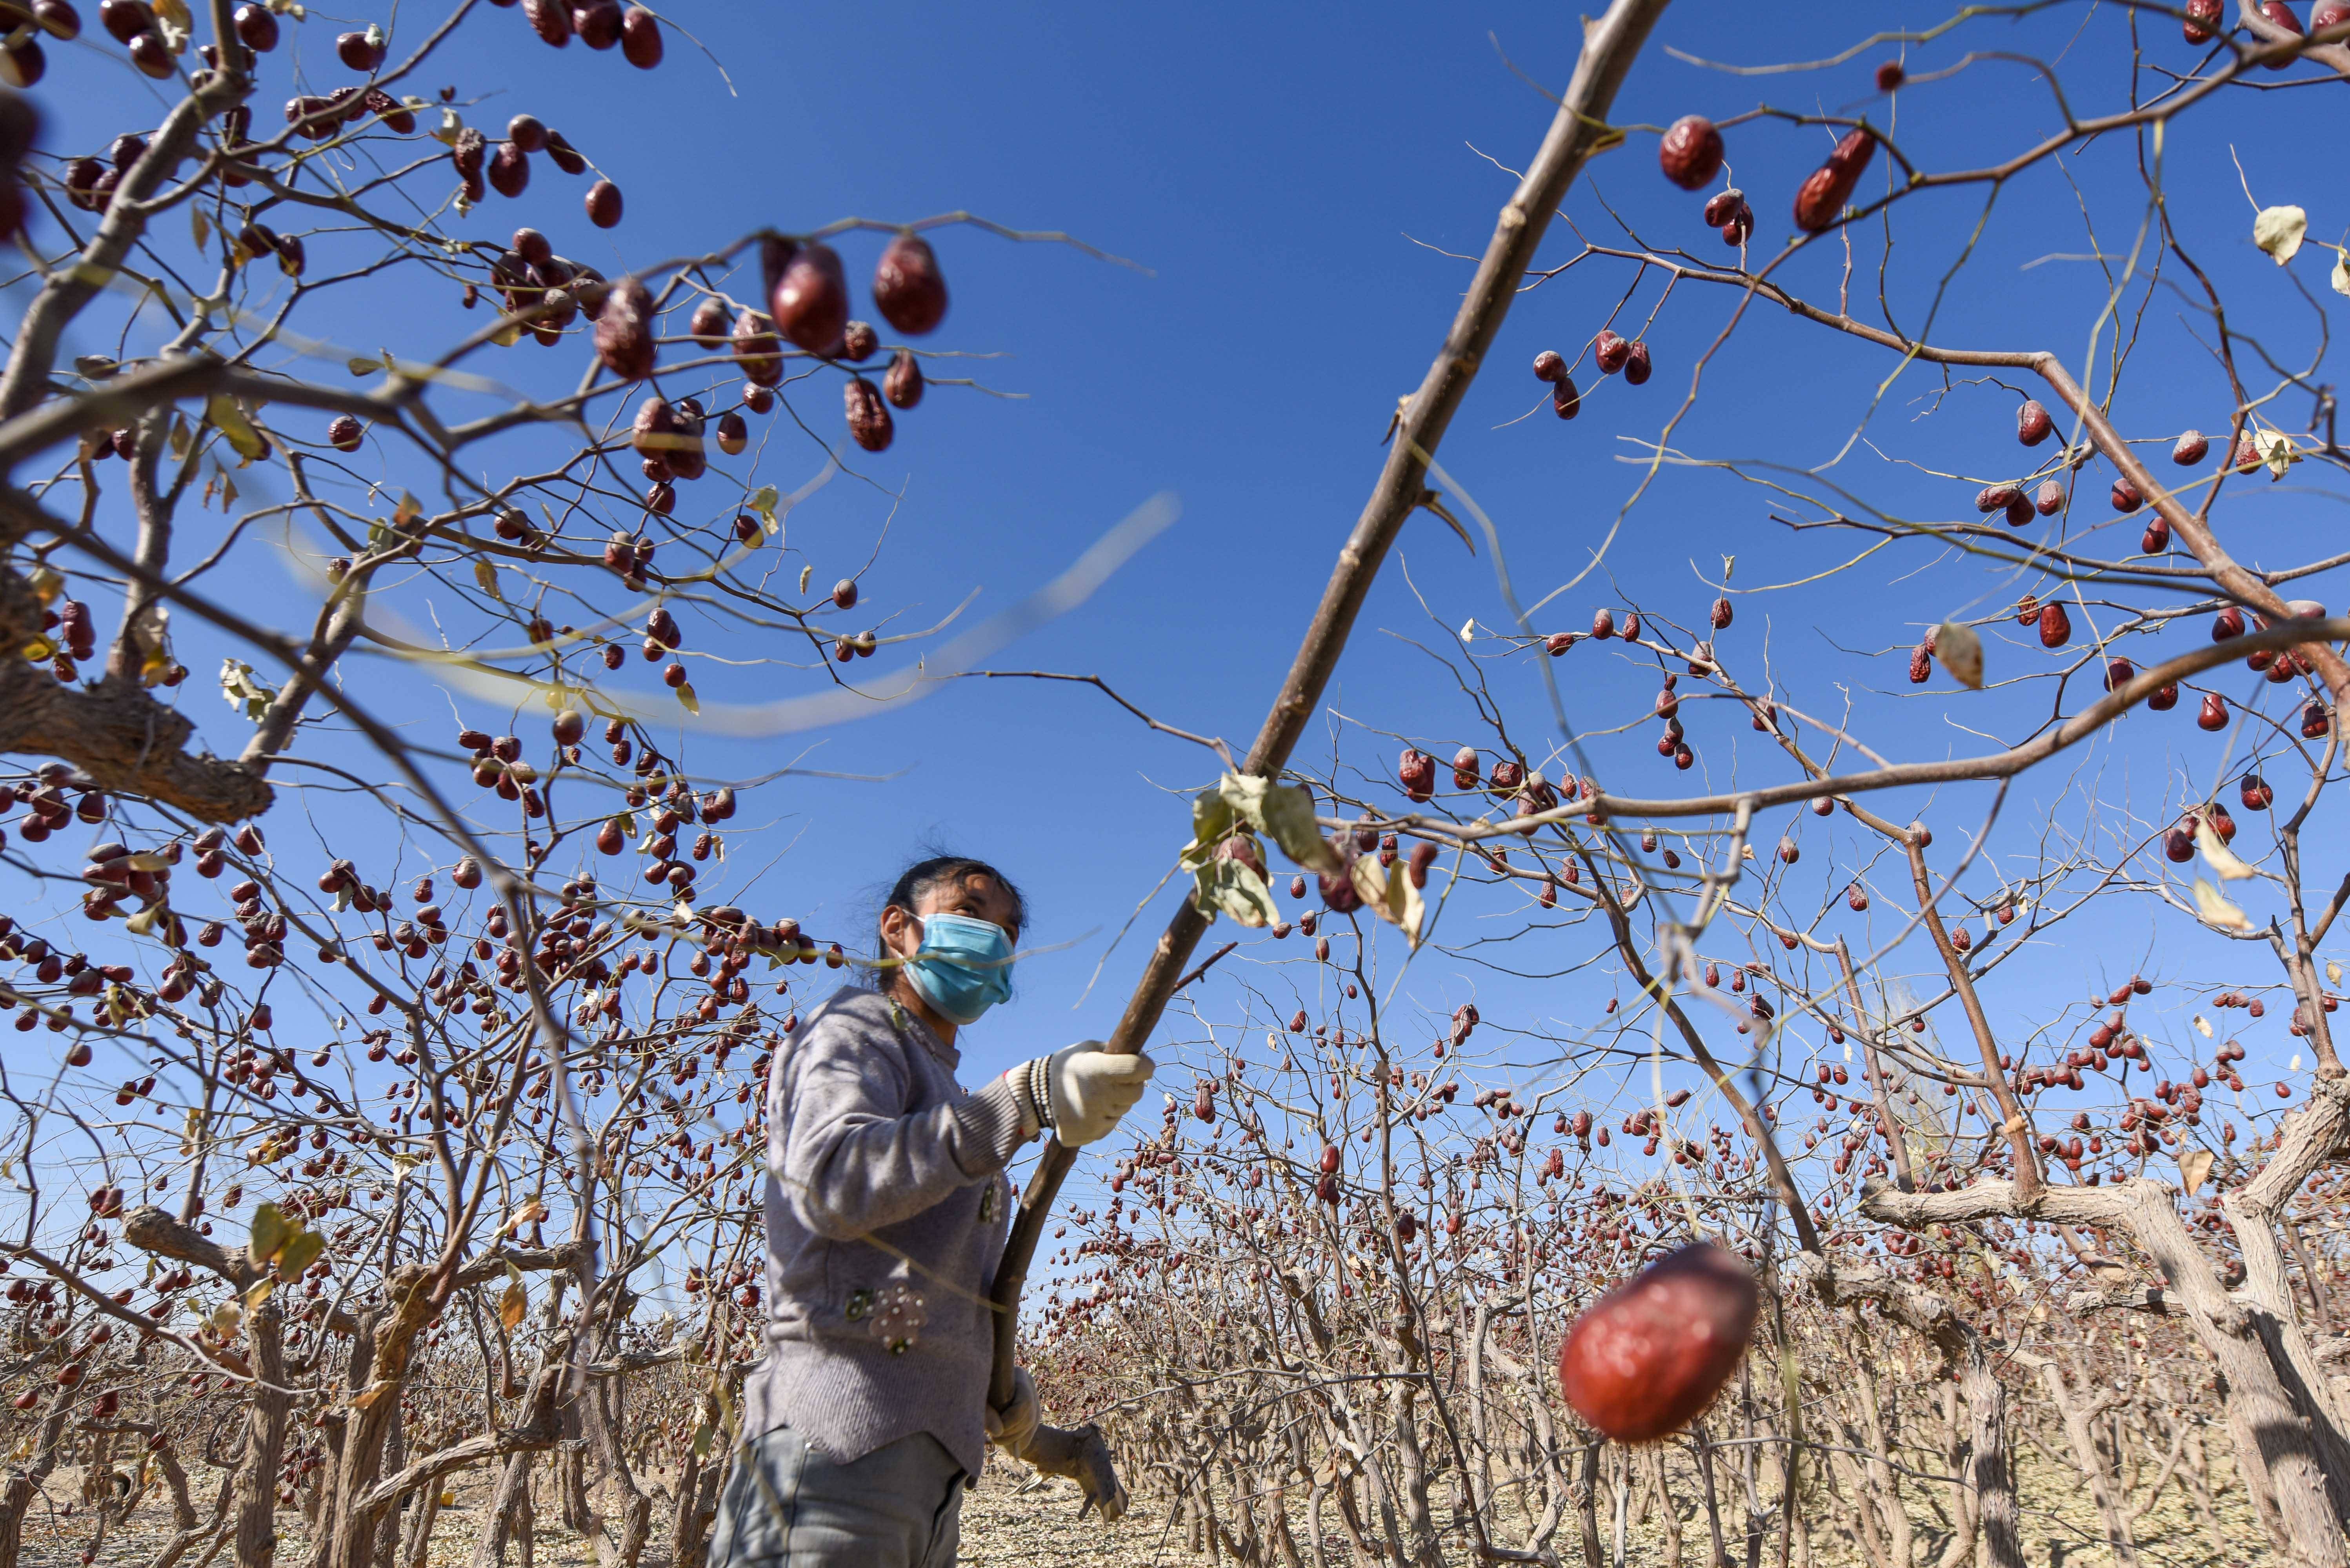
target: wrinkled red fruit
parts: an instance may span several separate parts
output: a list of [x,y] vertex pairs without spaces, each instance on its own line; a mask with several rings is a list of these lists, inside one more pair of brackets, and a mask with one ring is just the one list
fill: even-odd
[[1415,748],[1406,748],[1400,755],[1398,769],[1399,782],[1409,798],[1415,802],[1425,802],[1432,798],[1436,779],[1436,762],[1432,756]]
[[2064,487],[2060,483],[2051,480],[2043,483],[2039,488],[2034,504],[2035,509],[2040,515],[2053,515],[2063,508],[2065,497]]
[[2246,629],[2245,618],[2241,607],[2230,606],[2221,610],[2214,618],[2210,637],[2215,642],[2229,640],[2244,636]]
[[848,300],[838,255],[827,245],[814,244],[792,248],[785,262],[775,273],[770,290],[768,314],[782,336],[807,353],[828,353],[844,335],[847,320]]
[[1534,373],[1540,381],[1556,383],[1567,375],[1567,366],[1562,356],[1554,350],[1544,350],[1537,355],[1534,362]]
[[1725,156],[1721,134],[1709,119],[1691,114],[1676,120],[1662,136],[1659,148],[1659,165],[1666,176],[1685,190],[1697,190],[1711,181],[1719,171]]
[[2158,516],[2147,524],[2142,535],[2141,552],[2147,555],[2160,555],[2168,552],[2170,543],[2170,532],[2168,523]]
[[948,309],[949,296],[934,252],[926,240],[912,233],[900,233],[887,245],[877,265],[871,288],[877,309],[894,328],[913,337],[936,329]]
[[1643,339],[1630,344],[1623,373],[1626,383],[1634,386],[1643,385],[1651,377],[1652,366],[1649,348]]
[[1604,329],[1597,335],[1594,344],[1594,358],[1602,374],[1613,374],[1623,369],[1629,357],[1631,347],[1629,342],[1611,330]]
[[651,324],[653,304],[650,292],[641,280],[630,275],[611,286],[593,333],[598,352],[608,370],[624,380],[640,379],[651,373],[657,355]]
[[[600,228],[612,228],[621,221],[623,210],[622,193],[613,182],[607,179],[599,179],[591,185],[584,199],[585,211],[591,223]],[[554,146],[550,141],[550,153]]]
[[2115,481],[2110,493],[2111,504],[2117,513],[2125,514],[2135,513],[2144,503],[2144,497],[2134,483],[2125,477]]
[[783,371],[781,360],[782,344],[764,314],[745,308],[738,314],[732,332],[732,353],[743,362],[743,374],[754,387],[771,387],[780,382]]
[[2176,683],[2160,688],[2147,700],[2147,706],[2150,711],[2166,711],[2176,707],[2180,692]]
[[[2034,514],[2034,503],[2019,492],[2007,504],[2004,514],[2004,521],[2012,527],[2021,527],[2029,524]],[[2061,505],[2061,491],[2057,502]]]
[[357,418],[348,414],[341,414],[330,422],[328,431],[328,441],[338,450],[347,452],[358,451],[363,441],[363,429]]
[[2109,691],[2118,690],[2134,678],[2136,672],[2130,661],[2122,658],[2116,658],[2108,661],[2104,678],[2105,689]]
[[1808,233],[1817,233],[1833,225],[1849,201],[1858,179],[1873,157],[1876,139],[1866,128],[1856,128],[1842,138],[1825,162],[1808,178],[1799,189],[1793,207],[1795,226]]
[[2187,0],[2181,35],[2188,43],[2197,45],[2210,42],[2223,26],[2223,0]]
[[2208,453],[2210,441],[2199,431],[2189,430],[2179,436],[2174,445],[2171,455],[2173,462],[2184,466],[2199,462]]
[[2242,777],[2240,785],[2240,798],[2247,810],[2267,810],[2274,801],[2273,790],[2260,774],[2249,773]]
[[920,403],[925,385],[919,363],[911,349],[900,348],[893,356],[883,380],[883,395],[891,407],[909,410]]
[[2011,485],[1992,485],[1980,490],[1975,501],[1979,513],[1986,514],[2005,510],[2022,493],[2017,487]]
[[1710,616],[1711,625],[1716,629],[1725,629],[1731,624],[1733,618],[1733,607],[1726,596],[1717,597],[1711,609]]
[[1886,61],[1876,67],[1875,79],[1877,89],[1881,92],[1891,92],[1901,87],[1906,79],[1906,75],[1903,66],[1898,61]]
[[1577,416],[1580,407],[1579,394],[1571,377],[1562,375],[1556,379],[1554,389],[1554,407],[1558,418],[1570,421]]
[[2210,692],[2204,696],[2197,719],[2199,728],[2208,732],[2214,732],[2225,728],[2228,722],[2228,709],[2224,698],[2217,692]]
[[501,143],[489,160],[486,175],[488,184],[501,195],[510,199],[518,197],[527,186],[529,179],[528,158],[515,143],[506,141]]
[[1592,1426],[1617,1441],[1647,1442],[1679,1430],[1710,1404],[1743,1358],[1759,1309],[1759,1293],[1751,1274],[1728,1251],[1702,1241],[1670,1254],[1603,1297],[1577,1319],[1561,1348],[1557,1372],[1567,1402]]
[[2017,418],[2017,431],[2019,442],[2028,447],[2036,446],[2053,432],[2053,421],[2047,410],[2036,400],[2027,400],[2019,409]]
[[2043,647],[2052,649],[2063,647],[2070,640],[2071,629],[2068,614],[2061,603],[2051,602],[2040,610],[2038,619],[2039,637]]
[[879,452],[889,448],[894,437],[894,423],[879,392],[871,382],[860,376],[851,378],[845,389],[846,421],[852,438],[864,451]]

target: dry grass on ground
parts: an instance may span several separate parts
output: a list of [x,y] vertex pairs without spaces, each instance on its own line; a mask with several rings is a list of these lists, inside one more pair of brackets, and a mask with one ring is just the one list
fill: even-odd
[[[1012,1466],[995,1466],[966,1502],[961,1562],[980,1568],[1045,1568],[1063,1564],[1113,1568],[1206,1562],[1185,1550],[1184,1532],[1161,1501],[1138,1498],[1134,1511],[1115,1529],[1076,1516],[1077,1495],[1073,1483],[1054,1480],[1024,1485]],[[2225,1551],[2198,1524],[2175,1484],[2136,1523],[2140,1561],[2150,1568],[2237,1568],[2272,1561],[2235,1494],[2220,1506]],[[2023,1474],[2026,1560],[2053,1568],[2099,1568],[2112,1563],[2084,1489],[2043,1490],[2046,1466],[2027,1454]],[[51,1477],[26,1532],[24,1568],[76,1568],[99,1532],[93,1513],[78,1501],[81,1477],[63,1468]],[[172,1532],[168,1499],[150,1491],[126,1520],[109,1528],[95,1554],[95,1568],[141,1568]],[[469,1559],[487,1480],[478,1473],[458,1479],[434,1533],[429,1568],[463,1568]],[[588,1542],[556,1521],[551,1499],[543,1499],[531,1568],[597,1568]],[[1684,1568],[1703,1568],[1711,1547],[1700,1503],[1692,1496],[1681,1498]],[[1841,1568],[1865,1560],[1824,1521],[1814,1523],[1814,1562],[1822,1568]],[[1664,1562],[1661,1534],[1654,1519],[1627,1540],[1627,1568],[1650,1568]],[[278,1563],[295,1568],[303,1561],[304,1517],[296,1508],[281,1511]],[[1921,1502],[1915,1511],[1919,1563],[1932,1564],[1947,1537],[1934,1511]],[[655,1477],[655,1542],[647,1553],[648,1568],[660,1550],[668,1494]],[[1573,1520],[1553,1544],[1570,1563],[1577,1559]],[[1347,1542],[1333,1537],[1326,1560],[1336,1568],[1355,1561]],[[205,1564],[199,1552],[183,1558],[179,1568],[225,1568],[225,1552]],[[211,1481],[198,1478],[197,1496],[208,1500]],[[508,1568],[521,1568],[520,1553],[509,1553]]]

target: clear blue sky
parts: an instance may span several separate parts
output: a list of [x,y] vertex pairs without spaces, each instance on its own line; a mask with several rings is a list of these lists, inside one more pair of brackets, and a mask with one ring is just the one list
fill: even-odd
[[[1575,6],[792,7],[681,1],[675,13],[724,64],[726,78],[675,33],[660,72],[534,41],[517,11],[484,11],[425,81],[484,98],[476,123],[533,111],[609,168],[627,191],[628,222],[604,235],[578,217],[577,187],[542,163],[529,195],[476,214],[485,233],[528,220],[606,271],[723,242],[763,223],[797,231],[847,214],[900,220],[964,207],[1014,226],[1065,229],[1151,271],[951,229],[936,238],[955,300],[939,345],[1002,354],[976,373],[1023,401],[935,391],[868,471],[907,493],[865,602],[918,623],[982,586],[981,611],[1011,604],[1154,492],[1178,493],[1183,517],[1086,605],[995,659],[996,666],[1098,674],[1166,722],[1247,743],[1378,470],[1387,414],[1424,372],[1499,207],[1552,109],[1496,53],[1555,91],[1570,75],[1578,36]],[[1020,1004],[969,1034],[971,1078],[1112,1023],[1171,891],[1073,1011],[1105,940],[1163,872],[1189,831],[1181,794],[1213,777],[1206,753],[1156,735],[1083,689],[975,681],[871,722],[762,742],[694,741],[697,772],[749,776],[821,742],[811,765],[899,777],[884,784],[791,781],[759,791],[733,826],[738,869],[785,852],[746,902],[844,934],[901,862],[931,839],[997,860],[1028,888],[1043,943],[1105,934],[1024,967]],[[1578,422],[1552,420],[1525,366],[1544,347],[1575,355],[1631,280],[1612,262],[1575,271],[1521,300],[1442,456],[1501,525],[1529,600],[1584,566],[1638,476],[1618,460],[1657,435],[1732,300],[1686,286],[1648,331],[1659,373],[1644,389],[1592,382]],[[1916,701],[1902,652],[1945,613],[1993,607],[2033,584],[1930,562],[1914,544],[1810,589],[1743,597],[1727,645],[1817,711],[1853,709],[1870,743],[1898,758],[1965,752],[2023,732],[2051,688],[1953,703],[1946,679]],[[2301,362],[2331,296],[2311,255],[2286,280],[2255,253],[2228,145],[2241,140],[2261,200],[2307,203],[2315,237],[2341,231],[2340,183],[2302,151],[2338,142],[2338,90],[2317,88],[2199,109],[2170,138],[2168,179],[2186,233],[2283,363]],[[1755,64],[1823,54],[1941,9],[1888,5],[1803,14],[1720,0],[1680,0],[1669,11],[1617,106],[1627,124],[1775,105],[1887,116],[1868,73],[1890,46],[1819,73],[1755,79],[1699,70],[1667,48]],[[1583,627],[1595,606],[1633,600],[1693,623],[1728,552],[1742,587],[1799,577],[1849,552],[1851,536],[1788,535],[1763,492],[1713,473],[1666,473],[1596,576],[1544,612],[1544,630]],[[1806,466],[1830,458],[1858,427],[1887,358],[1756,306],[1675,438],[1690,453]],[[1473,732],[1450,677],[1404,640],[1505,619],[1490,568],[1429,516],[1412,521],[1367,607],[1331,696],[1348,714],[1445,751]],[[2084,352],[2103,285],[2068,184],[2045,165],[2004,193],[1935,324],[1939,341]],[[1874,504],[1943,518],[2017,465],[2010,392],[1960,386],[1937,408],[1931,378],[1913,370],[1890,389],[1838,474]],[[1648,789],[1785,776],[1738,720],[1693,722],[1704,771],[1675,775],[1648,748],[1653,676],[1589,646],[1560,664],[1577,723],[1634,728],[1602,754],[1611,786]],[[1899,133],[1932,168],[2004,157],[2055,124],[2047,93],[2016,63],[1990,61],[1902,95]],[[2195,969],[2210,949],[2137,899],[1994,1000],[2011,1027],[2143,963],[2222,980],[2268,979],[2264,966]],[[2144,315],[2119,417],[2133,435],[2226,426],[2225,396],[2184,297],[2166,288]],[[2056,55],[2085,109],[2108,109],[2126,87],[2123,15],[2070,8],[1912,50],[1913,73],[1953,65],[1966,47]],[[1620,241],[1601,199],[1654,240],[1723,254],[1638,133],[1575,189],[1565,211],[1596,242]],[[2161,819],[2184,776],[2206,792],[2219,753],[2180,711],[2097,761],[2106,800]],[[54,49],[47,146],[78,151],[149,113],[129,73]],[[2341,514],[2296,483],[2241,486],[2225,531],[2248,559],[2319,554]],[[1788,193],[1827,146],[1825,132],[1761,123],[1731,133],[1731,158],[1772,246],[1786,234]],[[1909,325],[1985,199],[1972,188],[1905,206],[1894,298]],[[1608,977],[1515,989],[1433,954],[1415,968],[1411,998],[1437,1010],[1470,996],[1589,1023]],[[838,483],[793,520],[825,578],[861,560],[884,511],[874,492]],[[2126,138],[2092,148],[2078,171],[2106,250],[2126,252],[2143,212]],[[2028,846],[2073,772],[2073,763],[2016,786],[2007,846]],[[1814,897],[1849,875],[1847,829],[1804,826]],[[239,743],[210,684],[218,649],[194,659],[187,701],[223,750]],[[1522,663],[1491,672],[1523,735],[1541,733],[1540,690]],[[422,296],[394,341],[424,351],[470,321]],[[777,683],[696,672],[705,696],[753,701]],[[1833,255],[1818,249],[1787,275],[1816,296],[1833,293]],[[1989,797],[1960,789],[1940,815],[1954,846]],[[270,59],[258,119],[274,121],[291,54]],[[2148,57],[2183,67],[2193,55],[2149,19]],[[1347,763],[1384,768],[1395,746],[1352,736]],[[843,242],[860,296],[878,240]],[[2102,465],[2085,473],[2084,520],[2104,523]],[[447,703],[421,693],[408,716],[442,733]],[[762,471],[788,488],[815,466],[796,452]],[[319,59],[337,24],[314,12],[303,46]],[[810,418],[837,431],[833,396],[816,394]],[[1578,933],[1531,968],[1591,950]],[[2258,1052],[2287,1049],[2275,1009]],[[2043,656],[1992,642],[2008,669]],[[1867,666],[1838,649],[1897,650]],[[1573,254],[1558,224],[1544,257]],[[2298,430],[2305,397],[2275,414]]]

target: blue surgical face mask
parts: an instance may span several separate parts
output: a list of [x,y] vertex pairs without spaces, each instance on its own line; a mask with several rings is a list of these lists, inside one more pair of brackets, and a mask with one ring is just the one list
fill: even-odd
[[937,1012],[962,1026],[973,1023],[996,1003],[1008,998],[1014,950],[1008,933],[990,921],[948,912],[923,916],[923,937],[917,955],[905,970],[922,996]]

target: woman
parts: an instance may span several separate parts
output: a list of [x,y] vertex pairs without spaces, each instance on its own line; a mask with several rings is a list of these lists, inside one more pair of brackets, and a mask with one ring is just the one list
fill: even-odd
[[1147,1055],[1114,1056],[1087,1041],[1019,1065],[972,1094],[955,1080],[957,1033],[1008,995],[1014,945],[1026,915],[1019,890],[987,864],[957,857],[918,862],[897,879],[879,919],[876,986],[844,989],[808,1012],[774,1059],[767,1093],[767,1353],[745,1382],[742,1445],[722,1501],[711,1553],[712,1568],[950,1568],[955,1560],[962,1490],[980,1471],[988,1438],[1018,1454],[1039,1420],[1035,1391],[1024,1369],[1009,1408],[986,1407],[993,1331],[986,1293],[1003,1246],[1014,1196],[1003,1170],[1015,1149],[1046,1130],[1072,1147],[1105,1137],[1139,1097],[1154,1066]]

